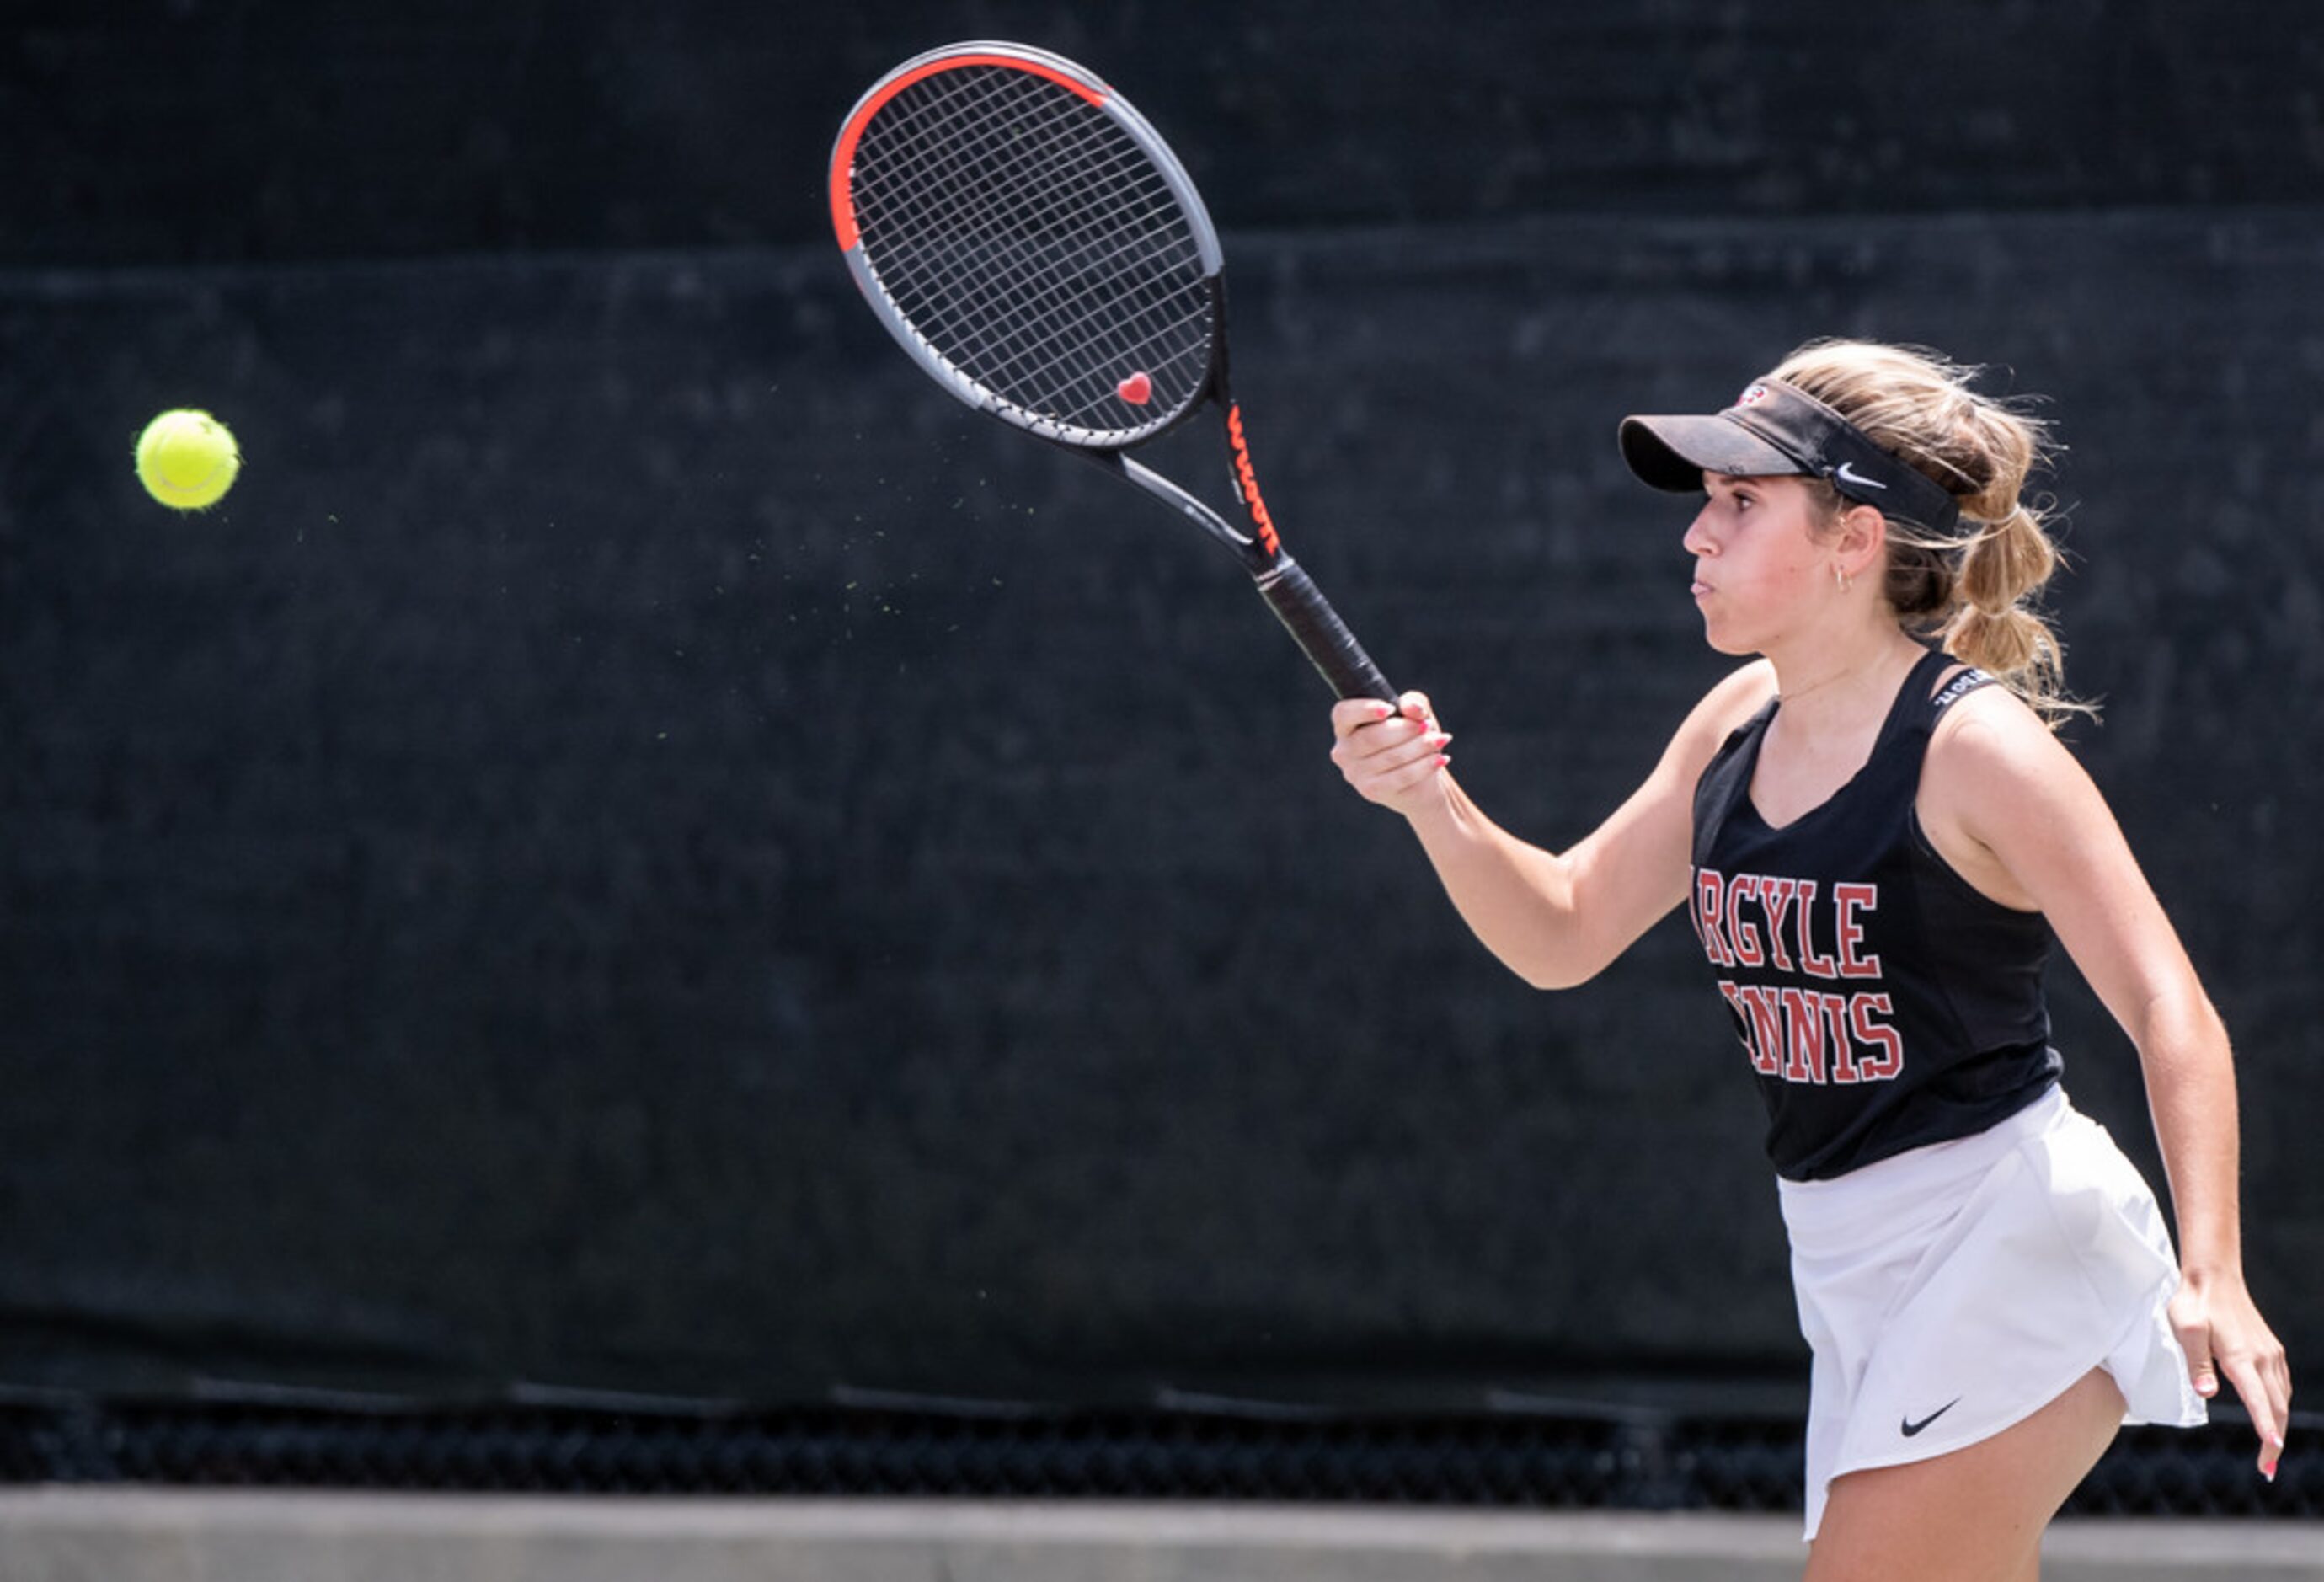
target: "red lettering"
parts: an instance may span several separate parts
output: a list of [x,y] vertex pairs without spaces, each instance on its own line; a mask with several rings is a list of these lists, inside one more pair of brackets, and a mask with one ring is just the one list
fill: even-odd
[[1746,899],[1757,900],[1763,882],[1759,876],[1745,874],[1736,876],[1729,882],[1724,913],[1728,938],[1737,961],[1746,967],[1759,967],[1765,959],[1757,930],[1739,919],[1739,903]]
[[1858,913],[1877,911],[1877,886],[1867,884],[1842,884],[1834,886],[1838,946],[1840,954],[1840,976],[1848,978],[1878,978],[1882,967],[1877,955],[1863,956],[1858,953],[1864,939],[1864,929]]
[[[1747,1019],[1748,1031],[1745,1041],[1755,1069],[1764,1075],[1774,1076],[1779,1073],[1784,1041],[1781,1007],[1778,991],[1769,985],[1744,985],[1729,995],[1731,1003],[1739,999],[1739,1008]],[[1730,985],[1721,985],[1723,992]]]
[[1831,956],[1818,956],[1813,944],[1812,922],[1814,901],[1819,888],[1816,881],[1802,880],[1798,882],[1797,929],[1800,970],[1810,976],[1830,979],[1838,976],[1837,964]]
[[1892,1080],[1902,1075],[1904,1055],[1899,1032],[1892,1026],[1872,1018],[1890,1014],[1894,1009],[1889,995],[1859,992],[1851,997],[1849,1013],[1856,1041],[1868,1048],[1877,1048],[1882,1053],[1863,1062],[1858,1072],[1864,1082]]
[[1825,994],[1821,996],[1827,1026],[1831,1059],[1831,1079],[1835,1084],[1855,1084],[1860,1079],[1850,1036],[1849,998],[1837,994]]
[[1786,1035],[1783,1078],[1791,1082],[1821,1085],[1827,1081],[1825,1067],[1825,1015],[1820,993],[1787,986],[1780,990]]
[[1280,553],[1279,540],[1259,491],[1240,417],[1240,409],[1238,404],[1230,406],[1226,420],[1234,461],[1234,478],[1238,493],[1259,531],[1259,542],[1270,557]]
[[[1829,935],[1820,945],[1814,921],[1820,884],[1812,880],[1757,874],[1728,874],[1697,867],[1689,919],[1711,962],[1723,968],[1763,967],[1823,979],[1877,979],[1882,972],[1881,956],[1866,948],[1871,916],[1878,911],[1878,886],[1865,882],[1832,885]],[[1894,1002],[1887,993],[1837,994],[1806,986],[1719,983],[1756,1072],[1803,1085],[1849,1085],[1896,1079],[1904,1070],[1903,1036],[1893,1024]]]
[[1696,874],[1696,895],[1692,915],[1697,934],[1711,964],[1723,967],[1735,966],[1735,958],[1726,944],[1721,929],[1721,878],[1714,870],[1697,869]]
[[1784,971],[1794,970],[1794,962],[1784,948],[1782,938],[1784,916],[1797,898],[1799,884],[1795,879],[1767,877],[1761,881],[1761,894],[1767,921],[1768,945],[1775,967]]

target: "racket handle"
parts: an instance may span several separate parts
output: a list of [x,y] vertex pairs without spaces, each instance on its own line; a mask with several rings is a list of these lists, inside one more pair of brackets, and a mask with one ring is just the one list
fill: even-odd
[[1368,697],[1393,704],[1398,695],[1315,585],[1288,555],[1278,555],[1267,571],[1258,574],[1257,584],[1260,594],[1340,698]]

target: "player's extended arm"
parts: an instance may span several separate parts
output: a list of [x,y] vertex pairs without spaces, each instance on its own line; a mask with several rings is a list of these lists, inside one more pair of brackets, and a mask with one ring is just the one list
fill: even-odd
[[1438,728],[1424,696],[1407,693],[1399,715],[1365,700],[1342,702],[1334,710],[1334,761],[1359,792],[1406,816],[1463,920],[1496,957],[1530,984],[1545,988],[1569,987],[1593,977],[1689,893],[1692,788],[1725,735],[1773,692],[1772,673],[1759,663],[1737,671],[1704,698],[1680,727],[1646,782],[1594,832],[1561,854],[1519,838],[1486,816],[1451,777],[1443,749],[1451,739]]

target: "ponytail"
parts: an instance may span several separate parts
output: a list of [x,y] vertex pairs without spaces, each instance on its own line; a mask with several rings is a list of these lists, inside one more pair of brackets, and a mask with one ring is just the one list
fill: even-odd
[[1811,342],[1766,376],[1806,392],[1832,407],[1881,447],[1942,486],[1960,505],[1960,523],[1946,536],[1891,517],[1883,592],[1903,624],[1963,661],[1990,672],[2054,726],[2069,715],[2096,713],[2064,692],[2062,646],[2037,599],[2061,560],[2043,506],[2023,497],[2029,474],[2045,460],[2046,430],[2038,419],[1969,388],[1976,372],[1923,350],[1865,342]]
[[2048,581],[2058,562],[2058,553],[2033,513],[2021,507],[1968,542],[1960,550],[1959,594],[1941,632],[1942,646],[1956,657],[2003,678],[2024,677],[2031,701],[2058,696],[2062,687],[2062,650],[2049,623],[2025,605],[2028,597]]

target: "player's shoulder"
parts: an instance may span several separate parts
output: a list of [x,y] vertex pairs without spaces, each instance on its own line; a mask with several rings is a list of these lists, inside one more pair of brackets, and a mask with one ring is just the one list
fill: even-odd
[[1995,681],[1956,691],[1967,671],[1942,678],[1936,695],[1942,704],[1929,741],[1923,782],[1979,800],[2010,797],[2057,787],[2062,775],[2080,779],[2079,765],[2043,717],[2006,685]]
[[1708,764],[1732,734],[1775,698],[1777,689],[1775,672],[1770,662],[1761,658],[1741,665],[1720,679],[1698,700],[1677,729],[1668,756],[1691,777]]
[[2041,757],[2062,749],[2052,730],[2035,709],[2001,680],[1963,665],[1939,677],[1932,698],[1938,711],[1931,739],[1930,754],[1965,758],[1990,766],[2031,752]]
[[1745,724],[1775,698],[1779,685],[1773,663],[1762,657],[1735,668],[1712,686],[1689,716],[1688,727],[1709,735],[1715,744],[1722,741],[1736,729]]

